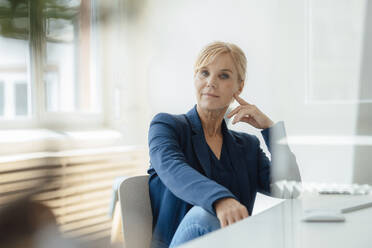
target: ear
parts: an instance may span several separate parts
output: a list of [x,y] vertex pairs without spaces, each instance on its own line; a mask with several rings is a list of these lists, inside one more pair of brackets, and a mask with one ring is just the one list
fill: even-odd
[[238,90],[236,93],[239,95],[240,95],[244,88],[244,86],[245,82],[243,80],[239,83]]

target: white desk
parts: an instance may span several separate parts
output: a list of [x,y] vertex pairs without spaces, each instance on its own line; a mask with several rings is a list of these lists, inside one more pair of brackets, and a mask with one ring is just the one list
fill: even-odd
[[[184,248],[203,247],[214,247],[212,248],[224,247],[239,248],[237,247],[252,248],[258,247],[263,248],[319,248],[323,247],[332,248],[354,247],[363,248],[372,247],[372,208],[368,208],[357,211],[344,214],[346,221],[338,223],[310,223],[301,221],[304,209],[316,207],[317,203],[304,197],[300,199],[287,200],[274,207],[256,215],[243,220],[228,227],[221,229],[189,242],[180,247]],[[331,196],[322,196],[319,206],[325,205],[323,199],[329,200]],[[351,196],[337,196],[338,201],[340,197],[353,197]]]

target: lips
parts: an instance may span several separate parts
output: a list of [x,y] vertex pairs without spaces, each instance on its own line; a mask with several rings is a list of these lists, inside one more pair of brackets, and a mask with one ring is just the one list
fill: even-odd
[[212,97],[220,97],[216,95],[211,93],[202,93],[203,96]]

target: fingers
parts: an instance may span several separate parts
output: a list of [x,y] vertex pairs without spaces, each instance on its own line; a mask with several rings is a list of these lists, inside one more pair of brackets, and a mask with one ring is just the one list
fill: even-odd
[[225,227],[229,225],[227,218],[222,218],[218,220],[220,220],[220,222],[221,228]]
[[249,216],[248,213],[247,208],[238,201],[233,198],[224,198],[217,200],[214,204],[214,205],[216,212],[218,220],[219,219],[221,227],[225,227],[234,223]]
[[236,222],[236,221],[235,217],[231,216],[228,216],[228,225],[231,225]]
[[249,105],[249,103],[242,99],[238,94],[235,94],[233,95],[237,102],[242,105]]
[[245,116],[243,117],[242,117],[240,121],[248,123],[252,124],[250,123],[254,120],[253,119],[249,117],[251,116]]
[[241,107],[242,106],[239,106],[237,107],[228,114],[227,117],[230,118],[234,115],[240,111]]
[[[246,119],[247,118],[254,116],[256,109],[255,105],[253,105],[249,104],[242,99],[240,97],[240,100],[243,100],[245,104],[246,105],[241,105],[232,110],[227,116],[229,118],[233,117],[235,115],[234,119],[232,123],[233,124],[238,123],[236,122],[242,121],[247,122]],[[235,95],[234,96],[235,98]]]
[[231,209],[220,216],[218,216],[219,220],[220,220],[220,224],[222,228],[232,224],[241,220],[245,218],[249,217],[248,211],[244,206],[240,206],[240,207],[235,209]]
[[228,226],[240,220],[241,218],[234,217],[230,215],[227,215],[219,219],[220,221],[221,228]]
[[245,211],[243,211],[242,215],[243,219],[249,217],[249,214],[247,209],[245,207]]
[[249,118],[254,116],[254,113],[255,109],[249,106],[244,106],[244,108],[242,108],[236,113],[232,122],[232,124],[234,124],[241,121],[247,122],[249,119]]
[[249,114],[245,113],[244,114],[242,110],[241,112],[237,113],[234,117],[233,122],[232,120],[232,124],[236,124],[236,123],[241,121],[243,119],[241,118],[248,117],[249,117]]
[[249,217],[247,208],[246,207],[242,205],[238,212],[237,211],[236,221],[242,220],[243,219],[247,217]]

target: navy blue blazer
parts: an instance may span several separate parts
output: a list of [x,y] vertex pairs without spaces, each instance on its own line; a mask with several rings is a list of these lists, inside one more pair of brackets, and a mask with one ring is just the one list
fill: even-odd
[[[153,219],[153,232],[152,247],[168,246],[180,222],[191,207],[195,205],[203,207],[207,211],[215,215],[213,203],[219,199],[229,197],[237,199],[228,189],[212,180],[208,146],[205,139],[200,119],[195,106],[185,115],[173,115],[165,113],[159,113],[153,119],[150,125],[148,137],[150,159],[149,178],[149,187]],[[260,143],[257,137],[252,135],[227,129],[225,121],[221,124],[227,131],[223,141],[227,147],[239,187],[241,193],[239,201],[246,206],[251,215],[257,191],[266,194],[270,194],[271,177],[270,172],[270,161],[260,147]],[[271,150],[269,132],[273,129],[278,132],[277,139],[285,136],[284,124],[280,121],[272,127],[261,131],[269,150]],[[292,153],[290,158],[294,161],[295,167],[299,170]]]

